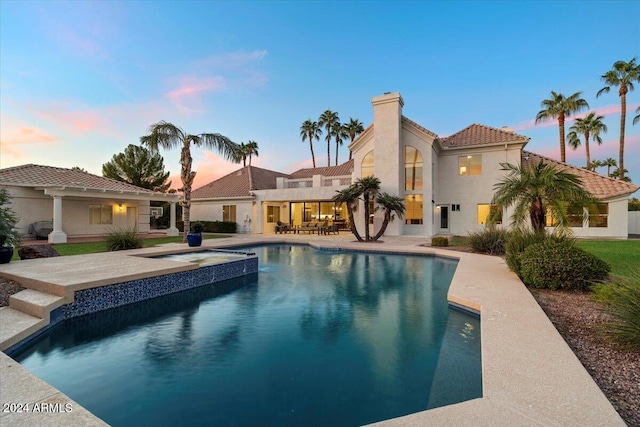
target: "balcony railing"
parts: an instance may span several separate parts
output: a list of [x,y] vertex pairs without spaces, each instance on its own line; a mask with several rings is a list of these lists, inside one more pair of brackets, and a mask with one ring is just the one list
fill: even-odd
[[351,175],[326,177],[321,175],[314,175],[313,177],[309,178],[290,179],[282,177],[283,178],[277,178],[277,189],[303,188],[324,187],[345,186],[351,184]]

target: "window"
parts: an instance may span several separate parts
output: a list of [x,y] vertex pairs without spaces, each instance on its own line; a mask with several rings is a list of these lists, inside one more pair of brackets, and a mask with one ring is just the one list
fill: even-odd
[[280,219],[280,207],[278,206],[267,206],[267,222],[270,223],[276,223],[281,220]]
[[461,156],[458,158],[459,168],[459,175],[465,176],[472,175],[482,175],[482,155],[475,155],[473,156],[469,155],[467,156]]
[[421,153],[416,148],[409,146],[405,146],[405,162],[404,166],[405,170],[405,190],[419,190],[423,189],[423,159]]
[[460,209],[460,204],[452,204],[451,207],[451,211],[458,211],[459,213]]
[[369,176],[373,176],[374,174],[374,154],[373,150],[372,150],[367,153],[363,159],[361,166],[361,177],[363,178]]
[[405,224],[423,224],[423,195],[405,195]]
[[[570,204],[567,209],[568,225],[570,227],[583,227],[584,208],[580,205],[576,204]],[[556,226],[556,221],[553,221],[553,225]]]
[[223,208],[223,221],[230,222],[236,222],[236,205],[224,205]]
[[495,224],[502,224],[502,210],[499,205],[483,204],[477,204],[477,224],[486,224],[490,218],[493,218]]
[[89,224],[93,225],[102,224],[113,224],[113,210],[112,205],[89,205],[89,213],[90,217],[89,220]]
[[588,210],[589,216],[589,227],[608,227],[608,204],[604,203],[597,203],[589,206]]

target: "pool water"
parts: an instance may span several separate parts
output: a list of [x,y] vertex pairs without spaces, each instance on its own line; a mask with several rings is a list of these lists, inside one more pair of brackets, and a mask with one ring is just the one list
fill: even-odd
[[448,308],[446,295],[457,261],[442,258],[347,252],[320,251],[304,246],[273,245],[247,248],[259,255],[260,273],[75,319],[52,330],[13,358],[111,425],[291,426],[296,425],[349,426],[365,424],[482,396],[479,319]]

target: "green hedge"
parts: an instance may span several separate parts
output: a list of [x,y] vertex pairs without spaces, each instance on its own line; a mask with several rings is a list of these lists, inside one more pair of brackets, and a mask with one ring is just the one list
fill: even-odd
[[434,247],[447,247],[449,244],[448,238],[443,236],[439,236],[441,237],[432,237],[431,246]]
[[524,283],[529,286],[536,288],[575,290],[586,290],[593,284],[607,278],[611,267],[604,261],[573,245],[572,241],[559,241],[552,239],[548,239],[543,242],[534,244],[527,247],[520,257],[521,276]]
[[[204,227],[203,232],[208,233],[237,233],[237,223],[233,222],[221,221],[204,221],[198,220],[197,222],[203,223]],[[182,233],[184,230],[184,222],[180,220],[176,222],[176,226]],[[197,221],[193,220],[190,222],[193,223]]]

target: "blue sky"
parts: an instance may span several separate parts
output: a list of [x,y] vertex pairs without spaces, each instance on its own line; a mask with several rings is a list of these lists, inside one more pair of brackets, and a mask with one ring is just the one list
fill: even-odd
[[[640,2],[507,2],[368,2],[272,1],[250,2],[164,2],[106,1],[98,2],[0,1],[0,167],[31,163],[68,167],[79,166],[100,175],[102,165],[130,144],[138,144],[150,124],[166,119],[191,133],[219,132],[237,142],[258,141],[260,156],[252,164],[286,173],[312,165],[308,145],[298,135],[302,121],[317,118],[326,108],[338,112],[343,122],[358,117],[367,127],[372,121],[371,98],[386,92],[400,92],[405,100],[404,115],[441,136],[450,135],[475,122],[497,127],[508,125],[532,139],[526,149],[559,159],[557,121],[534,126],[533,119],[551,90],[569,95],[580,90],[592,109],[604,115],[609,129],[600,148],[592,144],[592,159],[617,158],[620,116],[617,89],[596,99],[595,94],[603,85],[600,77],[617,61],[640,56]],[[625,167],[636,184],[640,183],[640,125],[631,126],[632,113],[640,103],[640,84],[628,97]],[[240,167],[206,150],[193,150],[197,187]],[[162,153],[175,185],[179,183],[178,149]],[[566,150],[569,163],[584,166],[584,149]],[[326,165],[326,142],[315,143],[318,166]],[[346,145],[340,150],[340,161],[348,159]]]

